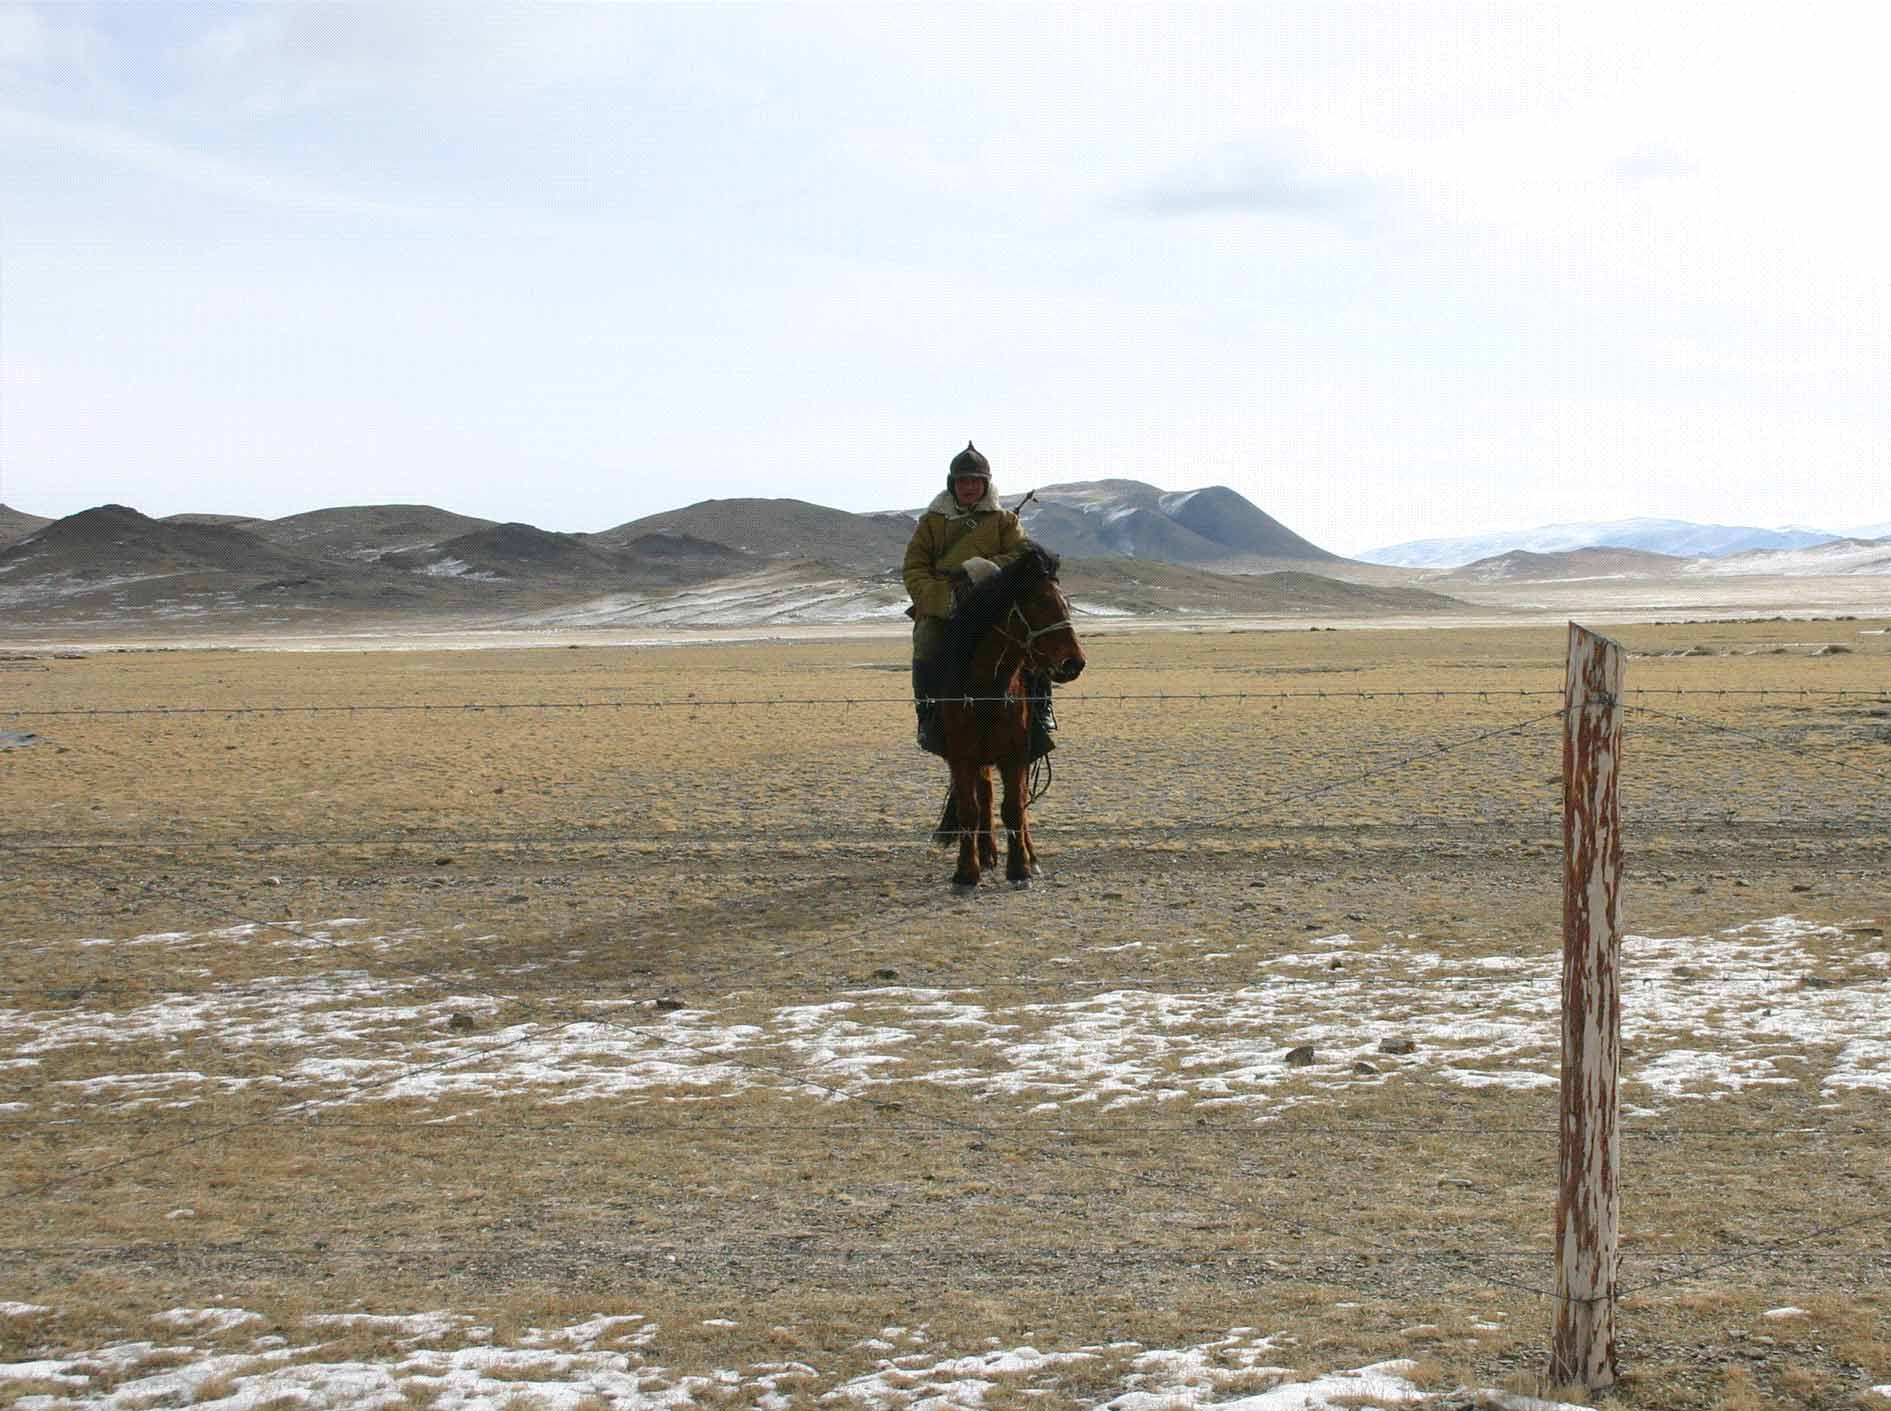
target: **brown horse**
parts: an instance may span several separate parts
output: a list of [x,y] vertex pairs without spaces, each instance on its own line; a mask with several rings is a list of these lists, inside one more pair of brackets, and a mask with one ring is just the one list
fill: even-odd
[[956,805],[959,858],[952,885],[960,892],[978,886],[982,868],[996,867],[991,767],[996,765],[1003,782],[1002,817],[1007,835],[1006,878],[1016,887],[1028,886],[1036,863],[1026,817],[1025,781],[1030,749],[1029,708],[1031,679],[1067,684],[1080,674],[1086,663],[1071,622],[1071,609],[1057,582],[1058,556],[1029,542],[1021,555],[965,596],[949,621],[946,646],[941,655],[950,673],[938,692],[947,760],[952,772],[952,805]]

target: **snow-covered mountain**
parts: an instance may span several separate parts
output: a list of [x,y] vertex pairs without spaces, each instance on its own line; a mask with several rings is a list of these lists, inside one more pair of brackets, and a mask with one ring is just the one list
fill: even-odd
[[1628,548],[1686,558],[1717,558],[1749,551],[1802,549],[1840,537],[1832,532],[1797,526],[1769,529],[1746,526],[1705,525],[1671,519],[1637,518],[1614,521],[1549,525],[1530,530],[1471,536],[1419,540],[1373,549],[1354,556],[1366,562],[1421,568],[1449,568],[1516,551],[1543,554],[1598,547]]
[[1225,564],[1236,561],[1307,564],[1340,562],[1338,557],[1304,539],[1226,486],[1169,493],[1147,483],[1113,479],[1042,486],[1018,512],[1028,534],[1058,553],[1079,557],[1121,557],[1185,564]]
[[1863,540],[1872,540],[1891,537],[1891,519],[1872,525],[1850,527],[1845,531],[1846,537]]

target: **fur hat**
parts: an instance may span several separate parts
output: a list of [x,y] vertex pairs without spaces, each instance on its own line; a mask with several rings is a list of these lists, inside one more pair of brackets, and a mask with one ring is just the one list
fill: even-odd
[[966,448],[955,456],[950,463],[947,481],[948,490],[953,489],[953,482],[961,478],[980,478],[990,485],[991,477],[989,463],[984,455],[978,451],[969,440]]

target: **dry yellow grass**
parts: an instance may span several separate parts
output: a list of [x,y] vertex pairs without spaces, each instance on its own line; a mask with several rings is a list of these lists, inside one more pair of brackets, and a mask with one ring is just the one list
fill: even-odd
[[[103,655],[0,676],[5,711],[185,707],[194,715],[19,716],[44,742],[0,756],[7,811],[0,851],[1,1007],[20,1015],[8,1075],[1,1245],[10,1297],[59,1310],[0,1319],[12,1355],[149,1335],[149,1317],[172,1307],[243,1306],[294,1340],[312,1313],[450,1308],[512,1336],[605,1313],[644,1314],[659,1330],[635,1355],[674,1378],[803,1357],[821,1365],[805,1399],[876,1365],[863,1339],[922,1323],[939,1357],[986,1347],[1196,1346],[1241,1325],[1297,1338],[1290,1361],[1310,1371],[1421,1356],[1423,1385],[1540,1385],[1555,1161],[1553,1088],[1468,1085],[1438,1059],[1364,1053],[1375,1073],[1274,1072],[1293,1024],[1345,1025],[1329,993],[1395,1028],[1462,1005],[1467,1022],[1536,1023],[1506,964],[1553,968],[1558,942],[1560,632],[1093,633],[1083,689],[1063,695],[1054,789],[1036,811],[1049,879],[959,902],[922,834],[938,807],[938,766],[912,752],[899,642],[320,656],[158,652]],[[1887,1366],[1882,1090],[1824,1088],[1833,1053],[1802,1044],[1776,1056],[1782,1081],[1682,1100],[1632,1089],[1624,1214],[1631,1286],[1836,1225],[1847,1231],[1655,1287],[1624,1305],[1625,1406],[1843,1405]],[[1891,723],[1873,702],[1785,694],[1885,686],[1887,640],[1836,622],[1623,628],[1632,685],[1782,694],[1653,700],[1629,722],[1630,930],[1694,936],[1789,912],[1834,929],[1807,935],[1794,988],[1822,1004],[1882,986],[1891,806],[1868,782],[1891,763]],[[1118,990],[1147,995],[1133,1025],[1109,1027],[1110,1062],[1137,1076],[1121,1105],[1014,1082],[1034,1047],[1064,1052]],[[1127,1359],[1094,1358],[1008,1381],[988,1405],[1107,1400]],[[1738,1057],[1759,992],[1702,968],[1702,1046]],[[1766,1309],[1807,1308],[1758,1360],[1727,1360]],[[635,1090],[581,1087],[664,1053],[677,1075]],[[426,1064],[483,1080],[428,1094],[393,1086]],[[334,1356],[389,1357],[385,1335],[327,1332]],[[852,698],[856,706],[629,705],[696,700]],[[996,1028],[928,1018],[931,987]],[[853,1037],[884,1062],[863,1070],[819,1049]],[[1555,1069],[1553,1023],[1532,1057],[1464,1062]],[[1231,1107],[1214,1083],[1279,1106]],[[463,709],[584,700],[589,709]],[[1230,997],[1265,994],[1278,1019]],[[1815,636],[1855,650],[1812,657]]]

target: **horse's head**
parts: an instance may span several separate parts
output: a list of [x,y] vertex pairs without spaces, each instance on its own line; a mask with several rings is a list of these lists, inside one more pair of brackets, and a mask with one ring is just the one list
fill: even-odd
[[1071,607],[1058,582],[1059,557],[1035,543],[1028,543],[1023,554],[1007,569],[1020,573],[1013,609],[1024,622],[1026,665],[1047,672],[1055,683],[1065,684],[1075,680],[1085,668],[1085,658],[1071,622]]

